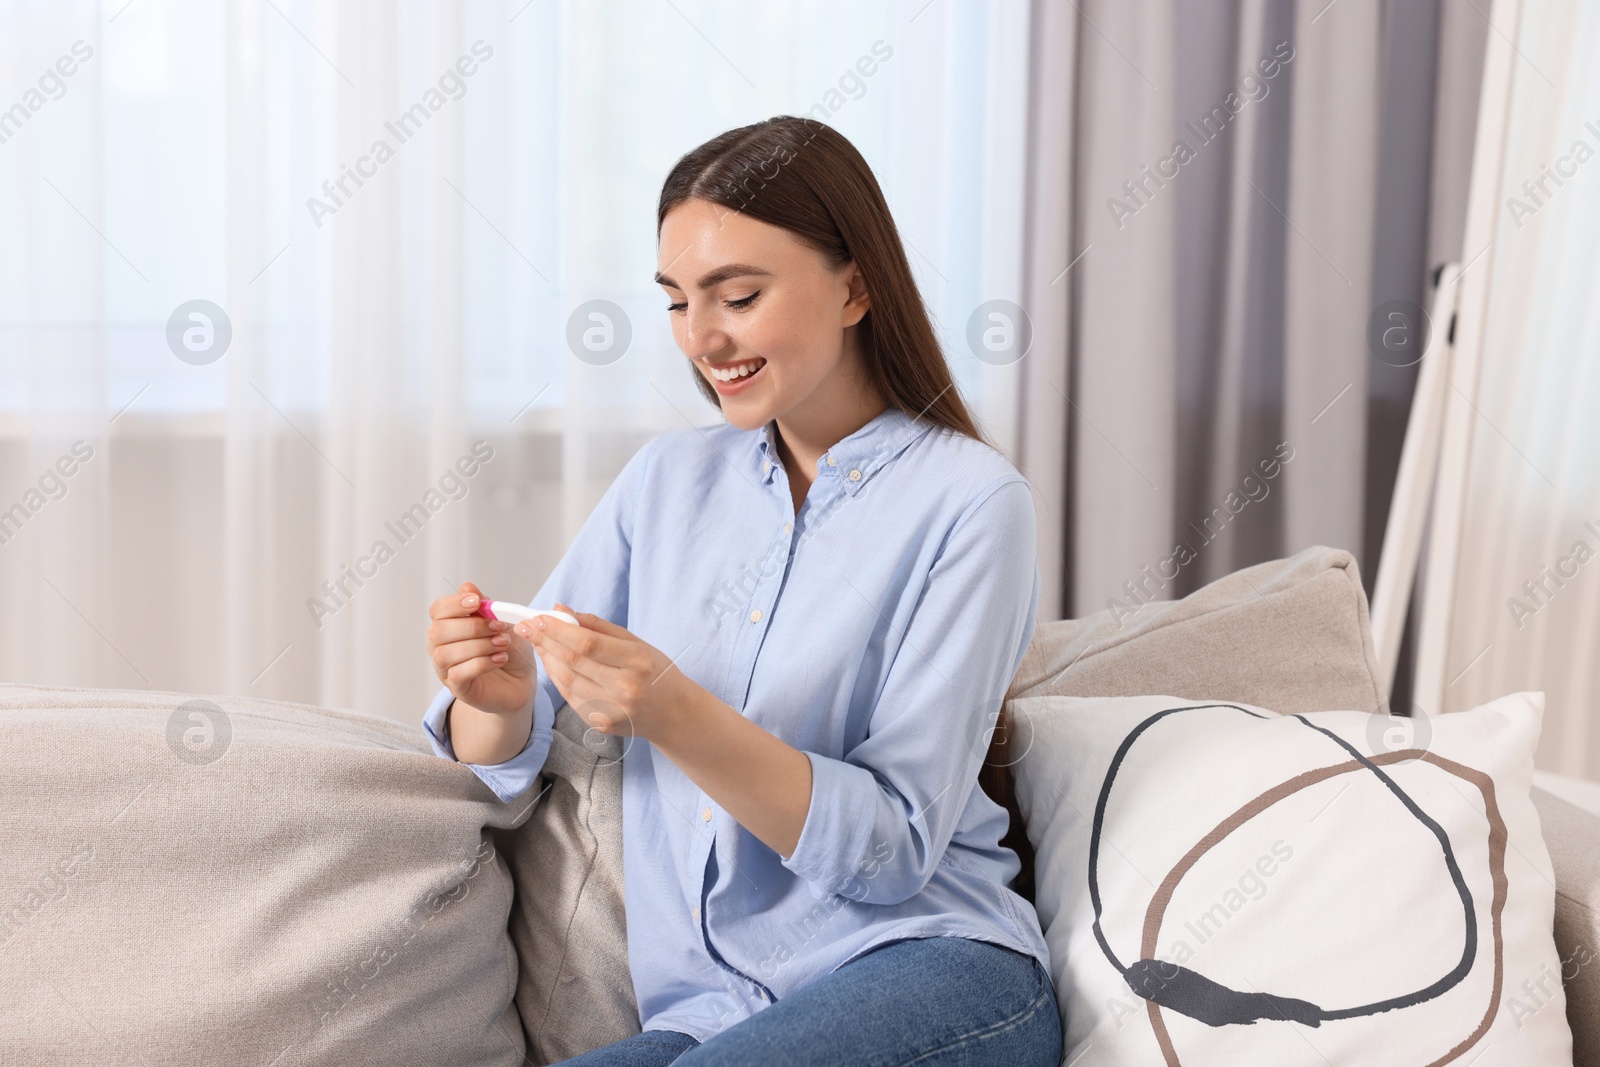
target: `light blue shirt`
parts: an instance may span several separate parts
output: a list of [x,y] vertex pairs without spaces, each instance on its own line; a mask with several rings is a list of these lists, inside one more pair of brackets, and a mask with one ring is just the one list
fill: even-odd
[[[643,1029],[677,1029],[703,1041],[878,944],[906,938],[953,935],[991,941],[1050,962],[1034,906],[1005,886],[1021,866],[1014,851],[999,846],[1008,816],[976,783],[997,714],[1033,634],[1040,590],[1031,488],[1006,457],[987,446],[891,407],[826,452],[798,515],[770,422],[760,429],[686,428],[660,433],[631,457],[530,605],[563,604],[607,618],[668,655],[691,680],[809,757],[813,778],[806,822],[788,860],[728,816],[698,785],[644,739],[628,739],[623,762],[624,889],[631,972]],[[533,787],[551,744],[555,709],[565,702],[539,663],[531,737],[521,753],[500,765],[468,765],[506,802]],[[437,753],[454,760],[445,721],[452,694],[442,688],[423,719]]]

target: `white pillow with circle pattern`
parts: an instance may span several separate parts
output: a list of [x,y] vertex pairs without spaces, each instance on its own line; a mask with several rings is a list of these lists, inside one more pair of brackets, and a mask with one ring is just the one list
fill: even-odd
[[1554,878],[1529,790],[1544,693],[1518,692],[1469,711],[1412,720],[1344,710],[1285,716],[1251,705],[1163,696],[1098,698],[1032,697],[1013,700],[1016,794],[1036,856],[1036,905],[1049,945],[1066,1035],[1064,1063],[1085,1067],[1101,1064],[1442,1065],[1572,1065],[1572,1044],[1553,936]]

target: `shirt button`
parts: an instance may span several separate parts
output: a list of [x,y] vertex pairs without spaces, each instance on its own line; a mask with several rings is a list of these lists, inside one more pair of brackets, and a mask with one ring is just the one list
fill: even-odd
[[691,913],[694,921],[698,923],[699,919],[699,911],[698,907],[693,908]]
[[702,820],[706,822],[710,821],[712,817],[712,809],[709,807],[705,807],[702,812]]
[[827,462],[828,466],[832,467],[837,465],[834,457],[830,453],[827,457]]
[[862,476],[859,469],[852,469],[849,473],[849,478],[853,481],[859,481]]
[[763,471],[766,472],[770,471],[771,467],[771,461],[763,461]]
[[762,611],[759,609],[755,609],[750,616],[750,620],[753,624],[759,622],[762,617]]
[[783,528],[783,532],[787,534],[791,531],[792,527],[792,522],[786,522]]

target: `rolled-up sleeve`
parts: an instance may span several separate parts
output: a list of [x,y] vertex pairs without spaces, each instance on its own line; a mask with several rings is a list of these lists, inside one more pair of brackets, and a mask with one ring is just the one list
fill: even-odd
[[[504,802],[509,802],[527,791],[537,779],[553,740],[553,728],[555,709],[553,683],[549,686],[542,665],[536,665],[538,683],[535,688],[533,724],[528,741],[519,753],[504,762],[492,765],[466,764]],[[424,716],[423,727],[436,754],[451,761],[457,759],[450,740],[448,712],[455,699],[447,687],[441,687]]]
[[[633,455],[603,495],[560,560],[528,606],[548,609],[560,601],[579,611],[600,616],[617,625],[627,628],[634,521],[638,498],[648,472],[648,463],[657,439],[650,440]],[[552,743],[556,711],[566,702],[535,653],[536,676],[532,729],[523,750],[503,763],[489,765],[465,763],[505,803],[517,798],[536,783]],[[422,725],[437,756],[457,760],[449,734],[448,712],[455,699],[447,686],[439,688],[425,713]]]
[[897,904],[919,893],[932,876],[974,791],[996,717],[1033,634],[1040,593],[1033,500],[1026,480],[1007,480],[978,498],[952,526],[925,579],[921,597],[907,625],[870,718],[868,736],[840,760],[807,751],[812,767],[812,793],[802,833],[783,866],[828,892],[872,903]]

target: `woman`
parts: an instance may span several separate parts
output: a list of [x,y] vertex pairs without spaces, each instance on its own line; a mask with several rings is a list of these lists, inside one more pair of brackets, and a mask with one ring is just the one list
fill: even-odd
[[722,134],[678,160],[658,205],[658,274],[677,341],[727,425],[673,430],[654,437],[625,465],[533,602],[573,613],[579,626],[547,616],[511,627],[476,616],[480,593],[471,583],[432,604],[428,647],[443,687],[424,718],[439,754],[467,763],[506,801],[531,788],[550,746],[555,710],[563,700],[598,730],[623,737],[624,879],[630,966],[644,1032],[565,1062],[581,1065],[1060,1063],[1062,1027],[1036,911],[1006,885],[1020,867],[1015,852],[998,844],[1008,817],[976,784],[994,720],[1032,634],[1039,592],[1031,487],[1005,457],[982,439],[955,390],[880,188],[859,152],[828,125],[784,115]]

